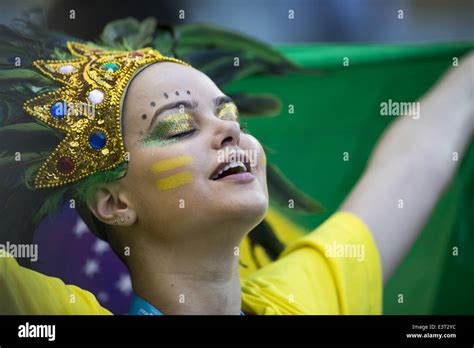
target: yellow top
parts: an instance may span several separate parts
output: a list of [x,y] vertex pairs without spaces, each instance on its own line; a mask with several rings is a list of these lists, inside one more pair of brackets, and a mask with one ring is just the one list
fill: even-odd
[[[382,281],[380,261],[377,249],[367,226],[356,216],[347,212],[337,212],[311,233],[291,244],[279,259],[242,278],[242,310],[247,314],[269,315],[274,314],[381,314],[382,292]],[[3,253],[0,257],[0,314],[112,314],[108,310],[101,306],[95,297],[89,292],[72,285],[65,285],[60,279],[46,276],[18,265],[14,258],[8,257]]]

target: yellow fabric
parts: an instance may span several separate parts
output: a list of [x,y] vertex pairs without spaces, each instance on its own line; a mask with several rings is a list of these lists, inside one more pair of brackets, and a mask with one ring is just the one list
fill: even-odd
[[76,286],[70,285],[66,285],[58,278],[50,277],[23,267],[19,266],[15,259],[3,251],[0,251],[0,314],[62,315],[75,314],[113,314],[101,306],[93,294]]
[[[376,246],[366,225],[356,216],[347,212],[337,212],[314,231],[289,246],[278,260],[264,267],[242,279],[242,308],[245,313],[251,314],[382,314],[382,279],[380,259]],[[326,257],[326,247],[334,244],[356,246],[364,249],[364,256],[361,261],[355,257]]]
[[[361,220],[351,213],[337,212],[314,231],[290,245],[279,259],[242,278],[242,308],[245,313],[262,315],[275,314],[381,314],[382,285],[380,261],[376,247],[368,229]],[[19,266],[15,260],[4,253],[0,255],[0,314],[112,314],[102,307],[94,296],[89,292],[72,285],[65,285],[60,279],[46,276],[34,271]],[[364,259],[360,261],[354,257],[326,257],[326,246],[331,246],[335,242],[341,245],[346,244],[364,246]]]

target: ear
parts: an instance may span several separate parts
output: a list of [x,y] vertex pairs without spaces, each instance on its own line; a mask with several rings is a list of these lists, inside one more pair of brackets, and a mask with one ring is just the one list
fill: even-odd
[[104,186],[97,191],[92,201],[87,203],[88,207],[97,219],[102,222],[110,225],[125,226],[130,226],[135,223],[137,219],[137,215],[125,193],[120,192],[116,188],[109,186]]

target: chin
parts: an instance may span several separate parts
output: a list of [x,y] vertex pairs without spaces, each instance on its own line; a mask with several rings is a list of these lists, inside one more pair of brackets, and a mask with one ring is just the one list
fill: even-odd
[[268,207],[268,196],[263,193],[259,193],[255,192],[254,194],[224,203],[221,206],[222,214],[230,216],[237,222],[250,226],[252,228],[262,221],[266,214]]

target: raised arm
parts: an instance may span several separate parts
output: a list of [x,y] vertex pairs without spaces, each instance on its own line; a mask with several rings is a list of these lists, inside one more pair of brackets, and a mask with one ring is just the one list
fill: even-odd
[[354,213],[366,223],[372,232],[381,256],[384,282],[389,278],[416,239],[440,196],[453,176],[455,171],[472,139],[474,131],[474,53],[470,52],[460,63],[459,66],[451,68],[441,79],[420,101],[419,118],[405,115],[394,121],[381,137],[361,178],[340,208],[342,210]]

